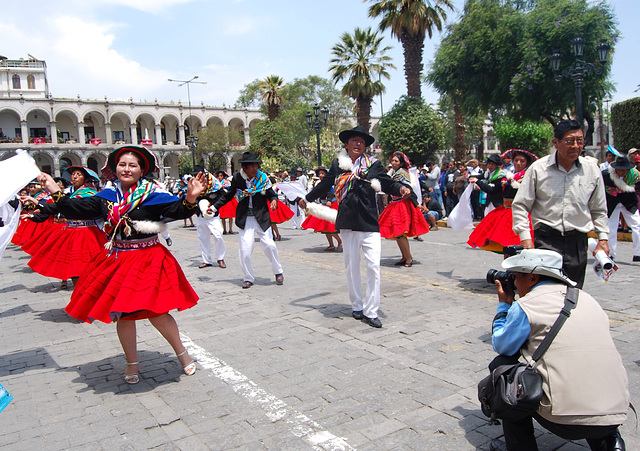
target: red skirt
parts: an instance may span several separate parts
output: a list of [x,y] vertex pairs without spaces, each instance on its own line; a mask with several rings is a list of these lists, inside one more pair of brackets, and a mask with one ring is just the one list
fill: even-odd
[[[304,229],[312,229],[316,232],[323,233],[338,233],[339,231],[335,228],[335,224],[329,221],[316,217],[312,215],[307,215],[305,220],[301,226]],[[339,201],[335,201],[331,203],[331,208],[337,210],[339,205]]]
[[24,245],[27,241],[33,237],[39,236],[44,228],[44,223],[37,223],[27,219],[20,220],[20,222],[13,236],[11,241],[12,243],[20,246]]
[[199,298],[187,280],[175,257],[163,246],[157,242],[149,248],[125,250],[114,248],[109,254],[106,250],[95,255],[88,264],[80,278],[65,311],[76,319],[86,322],[100,321],[107,323],[120,319],[133,320],[156,317],[165,314],[174,309],[183,310],[195,306]]
[[65,225],[65,221],[55,221],[50,217],[46,222],[42,223],[43,227],[38,236],[33,236],[23,244],[22,249],[23,251],[32,256],[36,254],[37,252],[42,246],[46,241],[49,236],[56,231],[62,229]]
[[231,201],[222,206],[219,210],[219,216],[221,219],[232,218],[236,218],[236,210],[238,203],[238,201],[234,196]]
[[28,263],[28,266],[38,273],[44,276],[65,280],[72,277],[79,277],[95,254],[102,252],[107,241],[104,233],[96,225],[75,227],[67,225],[51,234],[41,246]]
[[276,210],[270,210],[270,215],[271,223],[279,224],[285,222],[293,217],[295,213],[284,203],[278,199],[277,206]]
[[390,239],[403,236],[410,237],[418,236],[429,232],[429,227],[421,211],[411,203],[410,199],[403,199],[403,200],[391,202],[379,216],[380,233],[382,237]]
[[[475,228],[470,235],[467,243],[473,247],[483,247],[487,245],[491,242],[499,243],[502,247],[512,245],[521,245],[520,237],[513,232],[512,209],[503,206],[499,206],[490,212]],[[530,224],[531,235],[533,239],[533,231]]]

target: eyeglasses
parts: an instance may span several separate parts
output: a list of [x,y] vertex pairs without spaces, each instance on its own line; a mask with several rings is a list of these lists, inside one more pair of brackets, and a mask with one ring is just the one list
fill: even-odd
[[583,138],[572,138],[568,139],[564,139],[562,142],[566,145],[570,145],[569,146],[576,144],[578,145],[582,145],[585,143],[584,142]]

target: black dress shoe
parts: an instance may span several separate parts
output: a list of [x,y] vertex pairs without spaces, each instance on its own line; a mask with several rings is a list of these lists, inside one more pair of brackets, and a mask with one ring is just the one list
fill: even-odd
[[248,281],[244,281],[242,285],[242,286],[243,289],[247,289],[251,287],[253,284],[252,282]]
[[361,310],[357,311],[352,311],[352,317],[357,320],[361,320],[364,318],[363,311]]
[[166,245],[168,246],[172,246],[172,240],[170,237],[166,239]]
[[613,433],[606,437],[604,441],[603,441],[597,451],[625,451],[626,447],[625,443],[620,434],[619,429],[616,429]]
[[377,328],[381,328],[382,326],[382,324],[379,318],[371,318],[364,316],[363,319],[364,323],[365,322],[372,327]]
[[277,285],[283,285],[284,279],[283,274],[281,273],[275,275],[275,280]]
[[632,261],[635,262],[640,262],[640,256],[633,256],[633,257]]

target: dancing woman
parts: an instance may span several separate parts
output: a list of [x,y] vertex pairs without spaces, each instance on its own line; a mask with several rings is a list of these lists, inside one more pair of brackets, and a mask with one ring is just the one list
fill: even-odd
[[[402,254],[402,259],[394,264],[397,266],[411,267],[413,261],[407,237],[419,236],[429,232],[429,227],[422,213],[418,208],[417,195],[412,191],[410,197],[405,199],[392,195],[390,203],[380,215],[379,220],[381,237],[389,239],[395,239]],[[407,156],[401,152],[394,152],[389,159],[393,170],[392,179],[411,188],[410,176],[408,169],[411,165]]]
[[[329,245],[323,251],[329,251],[342,250],[342,241],[339,235],[339,231],[335,227],[335,223],[315,216],[308,213],[305,220],[302,224],[302,229],[312,229],[317,233],[321,233],[325,235]],[[333,186],[328,192],[319,197],[316,201],[337,211],[339,204],[334,194]],[[321,167],[315,170],[317,179],[314,183],[314,188],[317,183],[322,181],[327,174],[327,169]],[[333,241],[334,237],[337,241],[337,246],[335,246]]]
[[183,310],[195,306],[198,298],[173,255],[160,243],[157,235],[164,225],[160,221],[166,217],[177,219],[192,217],[197,206],[196,197],[204,189],[203,174],[190,179],[185,197],[181,199],[161,190],[143,178],[156,170],[155,157],[142,146],[127,145],[115,149],[108,157],[108,167],[118,175],[114,185],[89,198],[74,199],[64,196],[49,174],[42,173],[40,179],[50,191],[60,211],[67,217],[86,219],[102,218],[109,238],[104,251],[94,256],[82,274],[65,310],[73,317],[86,322],[97,320],[107,323],[115,321],[117,331],[127,362],[124,379],[128,384],[139,383],[136,332],[136,320],[147,318],[169,343],[177,355],[186,375],[193,375],[197,369],[181,341],[177,324],[169,312],[174,309]]
[[[56,278],[61,280],[61,289],[67,289],[67,279],[71,278],[75,284],[89,262],[95,254],[103,251],[106,240],[104,234],[98,227],[95,220],[85,220],[67,217],[65,225],[59,228],[46,237],[44,241],[34,254],[28,264],[32,269],[43,276]],[[71,186],[67,196],[73,199],[87,198],[95,195],[97,191],[94,184],[99,183],[99,177],[95,172],[88,168],[80,166],[70,166],[65,171],[71,175]],[[43,223],[48,217],[59,215],[58,203],[48,203],[41,206],[39,214],[33,215],[32,220]]]
[[520,238],[512,231],[513,223],[511,205],[516,194],[521,180],[524,176],[526,171],[533,161],[537,160],[537,156],[528,151],[520,149],[510,149],[502,155],[511,159],[514,166],[514,174],[506,172],[499,178],[500,182],[498,186],[501,188],[502,204],[487,214],[471,233],[467,242],[471,247],[479,247],[485,250],[502,253],[503,247],[511,245],[520,245]]

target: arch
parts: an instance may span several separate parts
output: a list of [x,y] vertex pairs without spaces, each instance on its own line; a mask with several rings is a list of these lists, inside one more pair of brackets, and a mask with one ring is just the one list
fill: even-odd
[[217,116],[212,116],[208,118],[206,123],[206,127],[213,127],[217,125],[219,125],[225,127],[223,119]]
[[107,157],[101,153],[97,152],[93,152],[87,156],[87,161],[86,166],[95,171],[99,175],[101,174],[101,170],[104,166],[106,162]]
[[45,151],[38,151],[31,154],[31,155],[35,161],[40,170],[54,176],[55,165],[54,160],[54,156],[52,153]]
[[232,147],[240,147],[245,145],[244,132],[245,125],[243,120],[237,117],[230,119],[228,124],[229,130],[229,141]]
[[193,124],[193,135],[197,134],[197,132],[203,128],[203,121],[198,115],[194,114],[190,117],[188,113],[184,116],[183,124],[185,127],[185,133],[187,137],[191,134],[189,127],[191,121]]
[[17,90],[21,89],[21,79],[19,75],[18,74],[14,74],[12,77],[12,87]]
[[110,120],[113,143],[116,144],[120,141],[131,142],[131,132],[130,128],[131,122],[131,117],[125,112],[119,112],[121,111],[115,113],[110,116]]
[[170,177],[175,179],[179,179],[179,156],[176,152],[171,152],[164,155],[163,161],[161,165],[164,169],[164,177]]
[[249,127],[248,125],[249,130],[254,130],[257,125],[262,122],[263,122],[263,119],[255,118],[249,122]]
[[42,108],[36,107],[29,110],[26,115],[28,135],[29,139],[36,138],[50,138],[51,133],[50,124],[50,113]]
[[[50,122],[51,120],[50,112],[45,109],[41,107],[36,106],[28,110],[27,111],[25,115],[26,120],[28,121],[32,119],[39,119],[42,114],[44,119],[45,118],[47,122]],[[34,116],[38,115],[38,117],[37,118]]]
[[137,115],[135,120],[136,122],[137,137],[139,142],[143,139],[148,139],[152,140],[154,139],[156,119],[155,117],[147,112],[142,112]]
[[0,135],[0,142],[21,142],[21,116],[19,112],[12,108],[4,108],[0,110],[0,131],[2,132]]
[[0,155],[0,161],[3,161],[10,158],[14,156],[16,156],[16,154],[15,150],[8,150],[10,151],[6,151],[1,154]]

